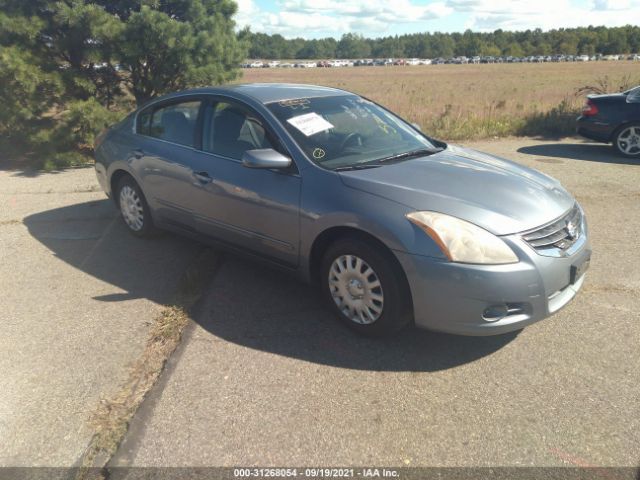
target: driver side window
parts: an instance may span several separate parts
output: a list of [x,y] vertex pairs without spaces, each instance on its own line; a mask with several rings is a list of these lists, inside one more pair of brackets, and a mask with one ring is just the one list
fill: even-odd
[[218,102],[206,107],[204,117],[202,147],[204,151],[233,159],[240,160],[245,151],[254,149],[275,148],[269,138],[269,135],[258,118],[247,109],[235,104],[224,102]]

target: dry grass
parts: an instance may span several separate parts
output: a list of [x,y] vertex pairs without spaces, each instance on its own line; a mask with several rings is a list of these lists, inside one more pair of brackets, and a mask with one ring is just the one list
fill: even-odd
[[183,329],[187,325],[189,317],[183,307],[171,306],[163,309],[151,328],[146,346],[141,356],[137,358],[131,367],[127,382],[114,397],[102,400],[90,423],[94,427],[96,436],[93,445],[96,454],[109,454],[115,451],[127,431],[128,423],[148,392],[155,383],[164,366],[166,361],[179,343]]
[[[393,110],[409,121],[419,123],[424,130],[437,137],[449,140],[471,139],[518,134],[536,134],[526,124],[531,118],[535,121],[534,129],[544,128],[545,115],[565,101],[559,117],[553,116],[552,121],[559,123],[569,119],[583,104],[583,96],[575,92],[587,85],[598,85],[607,75],[609,84],[614,91],[623,81],[640,82],[640,65],[636,62],[611,62],[466,65],[441,65],[415,66],[295,69],[246,69],[241,82],[286,82],[318,84],[346,89],[370,98]],[[572,122],[568,131],[574,128]]]
[[16,219],[9,219],[11,220],[6,220],[0,221],[0,226],[11,225],[21,224],[22,222],[22,220]]
[[148,393],[157,381],[171,355],[179,345],[183,332],[189,321],[188,311],[199,299],[208,280],[216,269],[217,257],[214,251],[206,248],[186,270],[178,284],[177,290],[171,303],[163,308],[150,327],[145,347],[140,356],[131,364],[127,380],[112,397],[102,399],[99,406],[90,420],[90,424],[94,430],[94,436],[83,457],[81,466],[75,480],[101,479],[107,476],[103,469],[124,438],[131,420]]

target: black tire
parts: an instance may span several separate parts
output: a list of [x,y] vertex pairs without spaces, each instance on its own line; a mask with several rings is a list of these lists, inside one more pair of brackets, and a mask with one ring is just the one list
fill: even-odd
[[[117,185],[115,199],[122,218],[129,232],[138,237],[147,237],[152,236],[158,232],[154,225],[149,206],[141,189],[135,180],[131,176],[127,175],[120,179]],[[129,193],[133,192],[138,201],[137,203],[141,221],[140,226],[127,218],[126,210],[127,206],[123,204],[123,191]]]
[[[640,123],[633,123],[629,124],[626,124],[618,128],[614,134],[612,142],[614,147],[618,153],[628,158],[640,158]],[[635,135],[631,134],[630,140],[635,141],[634,145],[637,145],[637,148],[633,148],[632,152],[626,152],[622,145],[629,145],[629,142],[624,141],[625,137],[630,133],[628,129],[635,129]]]
[[[323,257],[320,272],[320,286],[323,298],[327,305],[345,325],[360,334],[371,336],[385,336],[397,332],[408,325],[412,319],[413,308],[407,283],[400,266],[395,259],[390,258],[390,254],[372,242],[355,237],[348,237],[337,240],[329,246]],[[347,256],[356,256],[364,262],[361,272],[369,272],[364,267],[368,266],[373,270],[374,276],[368,275],[367,282],[378,277],[380,288],[369,289],[369,282],[356,292],[362,293],[362,297],[356,296],[342,297],[337,284],[344,286],[344,282],[340,283],[332,270],[335,261],[339,259],[346,260]],[[349,315],[358,316],[344,302],[360,304],[360,311],[367,309],[373,316],[380,315],[371,323],[356,323],[364,319],[353,320]],[[372,302],[370,292],[376,293],[379,297],[380,290],[383,296],[381,313],[377,314],[365,304]],[[352,260],[351,269],[356,265],[357,260]],[[360,288],[357,279],[354,288]],[[330,272],[332,274],[333,286],[330,282]],[[380,307],[379,301],[372,308]],[[337,302],[342,302],[343,308],[339,307]],[[353,286],[350,282],[348,289]],[[343,267],[347,263],[340,263]]]

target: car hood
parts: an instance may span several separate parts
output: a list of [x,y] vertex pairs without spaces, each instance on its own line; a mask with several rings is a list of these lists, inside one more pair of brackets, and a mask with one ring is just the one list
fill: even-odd
[[341,179],[347,186],[395,201],[416,210],[431,210],[461,218],[484,228],[497,235],[505,235],[532,229],[554,220],[569,210],[575,202],[572,196],[554,179],[540,172],[494,156],[473,150],[449,145],[444,151],[428,156],[402,161],[377,168],[340,172]]

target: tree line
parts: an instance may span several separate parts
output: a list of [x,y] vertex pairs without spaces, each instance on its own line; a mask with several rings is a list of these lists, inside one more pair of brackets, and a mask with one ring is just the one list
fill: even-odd
[[373,57],[378,58],[448,58],[456,56],[511,56],[518,57],[555,54],[580,55],[640,53],[640,27],[628,25],[623,27],[594,26],[543,31],[539,29],[512,32],[500,30],[488,33],[475,32],[468,30],[462,33],[420,33],[382,37],[373,39],[354,33],[346,33],[338,40],[330,37],[321,39],[285,38],[279,34],[253,33],[248,27],[239,32],[239,38],[249,43],[248,57],[254,59],[321,59],[340,58],[349,59]]

